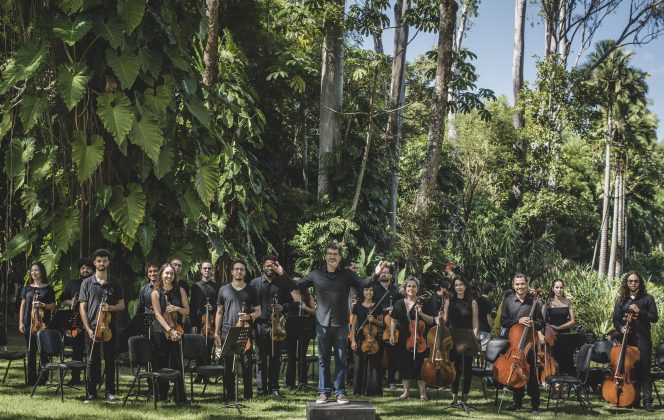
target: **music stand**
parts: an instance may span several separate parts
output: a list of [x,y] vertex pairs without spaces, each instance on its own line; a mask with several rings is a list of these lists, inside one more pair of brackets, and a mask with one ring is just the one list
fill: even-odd
[[155,315],[152,313],[141,313],[135,315],[130,321],[125,330],[125,335],[129,337],[141,335],[145,335],[150,336],[151,327],[155,320]]
[[[481,346],[475,336],[473,330],[467,329],[449,329],[457,355],[462,356],[462,363],[461,378],[463,378],[466,369],[465,356],[466,353],[470,353],[474,356],[481,354]],[[458,402],[444,408],[443,410],[457,407],[468,413],[470,409],[478,410],[477,408],[463,401]]]
[[251,327],[237,327],[235,326],[230,328],[222,346],[220,358],[232,355],[233,359],[232,369],[235,383],[235,394],[234,401],[225,405],[227,408],[234,407],[240,411],[240,407],[246,407],[238,401],[239,385],[236,368],[237,357],[243,355],[251,329]]
[[306,348],[302,357],[300,346],[302,346],[308,337],[309,332],[308,327],[310,317],[306,316],[299,316],[289,316],[287,319],[287,328],[290,333],[296,333],[297,339],[296,356],[298,360],[297,365],[297,374],[298,382],[294,394],[303,389],[313,389],[299,379],[303,376],[303,372],[305,376],[307,371],[306,363],[307,365]]

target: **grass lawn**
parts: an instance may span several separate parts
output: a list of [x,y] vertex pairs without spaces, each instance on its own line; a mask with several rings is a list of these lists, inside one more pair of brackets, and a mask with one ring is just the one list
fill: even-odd
[[[21,384],[23,379],[20,364],[14,362],[6,384],[0,384],[0,418],[25,419],[67,418],[72,419],[104,418],[131,419],[185,418],[189,419],[220,418],[277,419],[305,418],[305,400],[316,399],[315,391],[296,395],[284,390],[285,397],[282,401],[262,396],[246,403],[240,414],[235,408],[225,408],[220,399],[221,394],[218,386],[209,387],[204,398],[199,397],[202,386],[196,385],[197,400],[194,405],[179,407],[171,403],[160,403],[156,413],[151,402],[146,403],[144,399],[132,404],[130,401],[124,409],[121,405],[111,406],[102,401],[87,405],[82,402],[84,390],[65,389],[65,402],[61,403],[55,388],[39,387],[34,397],[30,398],[31,389]],[[438,419],[444,416],[496,419],[505,418],[529,419],[533,417],[529,412],[497,414],[492,402],[484,399],[478,380],[474,379],[474,386],[469,399],[480,410],[474,410],[468,415],[459,410],[441,410],[448,405],[450,396],[448,390],[429,390],[430,401],[420,402],[418,398],[405,401],[396,398],[402,390],[392,393],[386,390],[386,396],[367,398],[350,396],[351,400],[369,400],[374,404],[381,419],[395,418]],[[577,403],[570,402],[562,405],[557,418],[588,418],[611,415],[606,403],[598,401],[596,397],[592,400],[595,410],[595,415],[584,415]],[[622,410],[619,419],[664,418],[664,409],[653,414],[640,410]],[[124,396],[131,382],[130,371],[122,371],[118,398]],[[20,336],[10,337],[10,350],[23,350],[24,346]],[[553,412],[542,412],[538,418],[554,418]],[[4,374],[5,363],[0,363],[0,369]],[[413,388],[410,395],[417,396],[417,390]],[[508,392],[504,406],[510,404]],[[530,407],[527,396],[523,406]]]

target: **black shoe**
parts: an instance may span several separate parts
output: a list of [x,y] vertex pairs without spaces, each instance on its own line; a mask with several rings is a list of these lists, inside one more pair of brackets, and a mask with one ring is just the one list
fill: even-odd
[[279,390],[273,390],[271,394],[273,398],[282,398],[282,395]]
[[511,406],[507,408],[507,411],[513,411],[511,412],[520,411],[522,410],[522,404],[512,404]]
[[539,414],[540,412],[540,408],[538,407],[532,407],[531,413],[534,414]]
[[98,395],[94,394],[90,394],[85,398],[84,403],[87,404],[91,403],[97,400],[98,399]]
[[654,412],[655,410],[653,404],[650,402],[645,402],[644,405],[644,410],[648,412]]

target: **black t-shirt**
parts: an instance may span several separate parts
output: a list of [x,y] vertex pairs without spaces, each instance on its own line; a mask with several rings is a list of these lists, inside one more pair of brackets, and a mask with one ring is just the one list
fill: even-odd
[[[55,294],[53,288],[48,284],[43,287],[36,287],[30,284],[24,286],[21,293],[21,299],[25,301],[23,322],[25,326],[26,332],[30,327],[31,313],[33,297],[36,292],[38,295],[38,301],[46,304],[55,303]],[[46,324],[50,323],[51,311],[44,309],[44,315],[43,322]]]
[[487,315],[492,313],[492,305],[488,298],[484,296],[479,296],[476,300],[478,308],[478,316],[479,332],[491,332],[492,329],[487,320]]
[[142,286],[139,292],[139,300],[136,312],[136,314],[152,314],[153,312],[151,294],[154,289],[153,285],[151,281]]
[[212,304],[212,309],[209,314],[214,317],[214,314],[216,310],[216,303],[218,295],[219,287],[213,280],[206,281],[200,280],[193,285],[191,293],[190,306],[190,318],[192,327],[201,328],[201,318],[205,313],[205,306],[208,299],[211,306]]
[[364,323],[370,313],[373,314],[375,319],[382,315],[381,308],[374,310],[374,307],[368,308],[360,303],[355,305],[352,312],[357,318],[356,324],[357,332],[356,339],[363,340],[364,336],[360,328]]
[[261,307],[261,315],[259,320],[266,321],[271,318],[273,305],[273,296],[277,295],[277,302],[283,306],[283,311],[288,312],[290,304],[293,300],[291,296],[286,277],[275,276],[272,281],[268,281],[266,276],[262,275],[253,279],[248,285],[255,290],[258,301]]
[[[415,304],[407,313],[404,299],[395,302],[392,314],[392,319],[398,321],[399,341],[401,343],[405,343],[405,341],[410,335],[409,327],[411,320],[415,320]],[[426,307],[423,307],[423,313],[431,316]],[[418,321],[422,319],[418,317]]]
[[448,305],[448,327],[456,329],[472,329],[472,302],[464,299],[451,298]]
[[[79,299],[82,302],[87,302],[87,314],[90,327],[93,331],[96,326],[99,307],[102,302],[105,295],[108,295],[106,303],[110,305],[114,305],[124,297],[121,285],[117,279],[110,277],[102,284],[98,282],[96,276],[92,275],[84,280],[80,288]],[[111,328],[115,325],[116,316],[112,316],[111,321]]]
[[[80,294],[80,288],[84,279],[76,279],[68,282],[62,292],[60,299],[61,302],[67,300],[78,299],[78,295]],[[78,311],[79,307],[79,302],[77,301],[72,309]]]
[[246,313],[253,313],[253,308],[259,304],[255,290],[247,285],[242,290],[236,290],[230,283],[223,286],[219,290],[218,296],[216,304],[223,306],[222,331],[222,339],[226,336],[231,327],[235,325],[239,319],[238,313],[240,313],[244,302]]

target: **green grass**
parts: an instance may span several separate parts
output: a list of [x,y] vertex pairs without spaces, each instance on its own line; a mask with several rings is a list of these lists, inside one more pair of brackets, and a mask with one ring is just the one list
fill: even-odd
[[[244,403],[246,407],[241,409],[241,414],[234,408],[225,408],[220,399],[220,386],[209,386],[204,398],[199,397],[202,386],[195,385],[197,399],[196,404],[179,407],[171,403],[160,403],[155,413],[151,401],[146,403],[144,399],[134,403],[129,402],[124,409],[121,405],[111,406],[102,401],[88,405],[82,404],[83,390],[65,389],[65,403],[60,402],[59,394],[55,394],[55,388],[39,387],[34,397],[30,398],[31,389],[23,385],[20,365],[14,362],[6,384],[0,384],[0,418],[24,419],[82,419],[97,418],[120,419],[150,419],[173,418],[201,419],[216,418],[280,419],[305,418],[305,401],[316,398],[314,390],[296,395],[284,390],[285,399],[279,400],[262,397]],[[391,392],[386,390],[385,396],[368,398],[349,396],[353,400],[368,400],[373,403],[381,419],[403,418],[438,419],[444,416],[496,419],[532,419],[530,412],[497,414],[492,402],[484,399],[478,380],[474,379],[474,386],[469,399],[479,410],[467,415],[459,410],[441,411],[448,405],[450,396],[448,390],[429,390],[430,401],[422,402],[417,398],[404,401],[395,398],[401,391]],[[610,415],[607,404],[599,401],[594,397],[592,401],[596,415],[584,415],[577,403],[570,402],[562,405],[557,418],[587,418]],[[622,410],[619,419],[664,418],[664,410],[649,414],[641,410]],[[124,396],[132,379],[128,370],[122,372],[119,397]],[[10,350],[23,350],[24,346],[19,337],[11,337]],[[553,412],[543,412],[537,417],[554,419]],[[505,407],[510,403],[510,394],[506,394]],[[529,408],[529,400],[527,396],[523,405]],[[410,396],[417,396],[417,390],[413,388]],[[0,372],[4,373],[4,361],[0,366]]]

